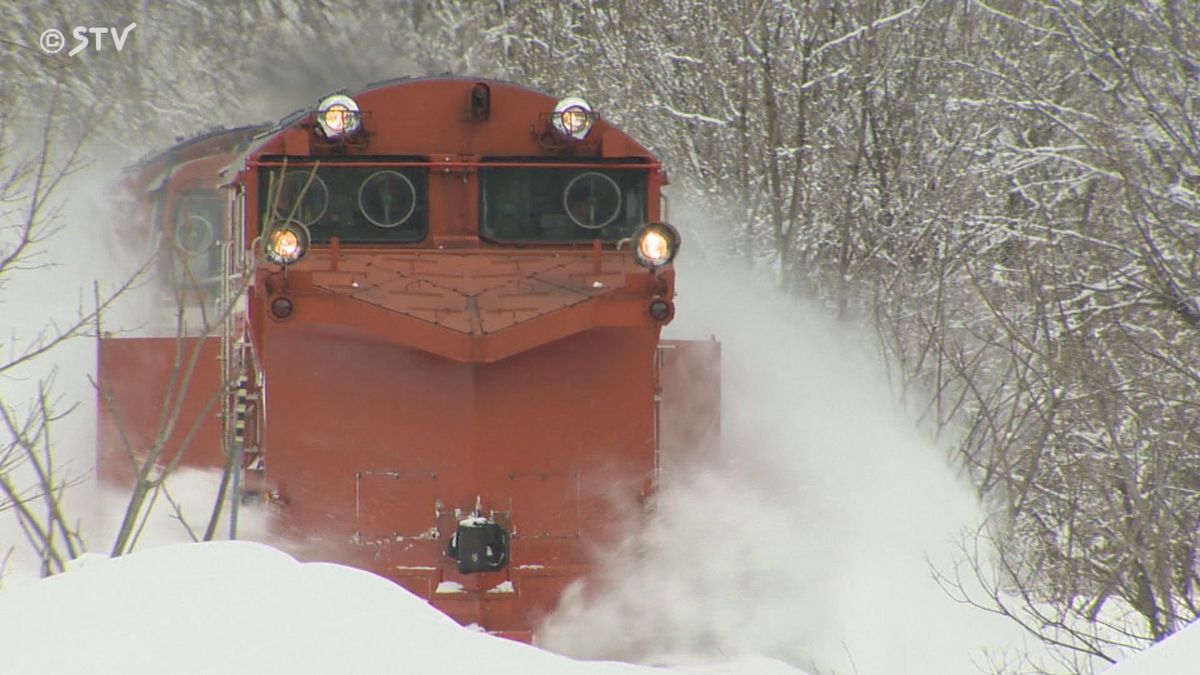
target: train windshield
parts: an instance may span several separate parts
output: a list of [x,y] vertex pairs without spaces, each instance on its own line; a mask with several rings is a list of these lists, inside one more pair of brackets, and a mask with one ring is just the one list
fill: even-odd
[[481,169],[481,215],[480,232],[483,237],[502,242],[558,243],[595,240],[614,241],[628,237],[644,222],[648,179],[648,171],[643,169],[565,168],[552,166],[493,166]]
[[419,167],[339,166],[324,166],[312,166],[264,168],[260,176],[260,210],[277,221],[294,220],[308,226],[313,243],[324,243],[336,236],[344,243],[411,243],[423,240],[428,230],[427,191],[428,169]]

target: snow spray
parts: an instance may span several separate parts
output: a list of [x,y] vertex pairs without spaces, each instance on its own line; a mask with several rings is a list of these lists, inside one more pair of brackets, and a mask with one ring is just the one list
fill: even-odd
[[736,264],[705,259],[695,227],[687,228],[678,267],[678,311],[670,335],[695,339],[716,335],[723,345],[722,438],[719,459],[691,466],[665,478],[654,515],[617,550],[598,552],[599,570],[594,587],[574,586],[540,632],[542,646],[574,656],[665,664],[757,654],[785,661],[813,674],[873,675],[920,672],[929,675],[960,675],[974,671],[1007,644],[1016,631],[1000,619],[954,602],[933,580],[930,566],[949,567],[956,535],[983,518],[970,490],[947,465],[945,451],[923,438],[913,421],[898,409],[862,340],[835,325],[825,310],[783,295],[770,283],[753,279]]

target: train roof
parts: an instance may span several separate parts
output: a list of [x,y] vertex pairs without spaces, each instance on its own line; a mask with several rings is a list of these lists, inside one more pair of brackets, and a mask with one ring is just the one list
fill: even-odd
[[216,127],[178,142],[166,149],[152,153],[127,166],[124,170],[129,173],[146,171],[159,163],[167,164],[181,162],[216,154],[236,152],[239,147],[258,135],[272,128],[272,122],[236,127]]
[[[559,99],[527,87],[502,80],[456,76],[431,76],[427,77],[403,77],[374,82],[357,91],[343,90],[335,93],[350,96],[359,104],[370,140],[365,151],[348,151],[343,147],[332,151],[352,155],[412,156],[446,154],[489,156],[562,156],[563,152],[539,148],[533,131],[548,120]],[[313,141],[313,107],[293,112],[272,125],[257,127],[258,134],[227,168],[232,179],[245,169],[250,159],[276,155],[300,156],[329,154]],[[588,141],[579,143],[567,153],[580,158],[619,156],[655,164],[658,160],[648,149],[598,115]],[[490,117],[483,120],[469,118],[469,97],[474,86],[486,84],[490,98]]]

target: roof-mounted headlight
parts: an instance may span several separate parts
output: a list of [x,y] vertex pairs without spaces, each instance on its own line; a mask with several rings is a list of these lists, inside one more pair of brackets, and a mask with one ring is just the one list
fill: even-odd
[[650,223],[639,230],[633,237],[635,259],[639,264],[650,269],[659,269],[670,263],[678,252],[681,240],[677,230],[669,224],[663,223]]
[[317,112],[317,122],[325,138],[332,141],[344,139],[358,131],[361,127],[361,113],[357,103],[350,96],[340,95],[334,95],[326,98],[319,104]]
[[294,263],[303,258],[309,248],[310,238],[308,229],[302,223],[292,220],[277,226],[267,233],[263,241],[263,249],[264,257],[270,262],[286,266]]
[[552,112],[551,121],[556,131],[565,137],[581,140],[586,137],[592,128],[597,116],[584,99],[577,97],[568,97],[559,101]]

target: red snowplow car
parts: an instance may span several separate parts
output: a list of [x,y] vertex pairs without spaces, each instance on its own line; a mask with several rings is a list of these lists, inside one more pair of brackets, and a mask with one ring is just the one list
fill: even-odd
[[[719,345],[714,341],[662,341],[659,332],[674,317],[675,275],[672,263],[681,238],[660,211],[665,172],[654,154],[574,97],[559,100],[512,84],[465,78],[403,79],[325,98],[317,107],[189,157],[160,181],[138,179],[144,202],[163,198],[166,208],[146,209],[145,226],[191,260],[168,276],[185,311],[204,314],[202,334],[104,338],[99,349],[101,475],[127,482],[147,448],[160,447],[155,462],[226,468],[236,505],[258,497],[272,508],[275,533],[298,557],[351,564],[397,581],[462,623],[526,640],[569,583],[587,575],[593,556],[644,510],[662,476],[664,456],[712,442],[719,413]],[[209,238],[191,232],[190,210],[199,189],[220,192],[220,217]]]

